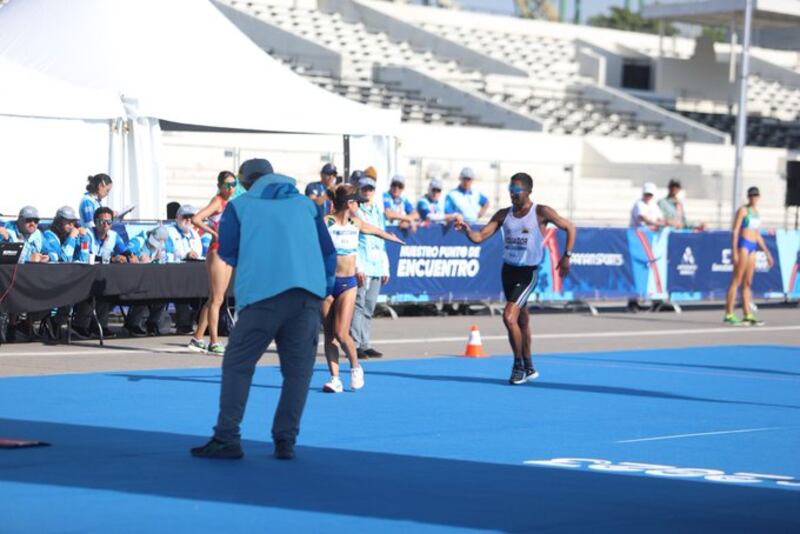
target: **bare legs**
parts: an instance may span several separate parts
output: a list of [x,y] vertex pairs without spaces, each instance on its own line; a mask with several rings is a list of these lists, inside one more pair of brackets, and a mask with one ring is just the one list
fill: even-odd
[[504,324],[507,330],[509,340],[515,360],[515,365],[524,365],[526,367],[531,367],[531,342],[530,319],[529,312],[527,306],[521,307],[513,302],[507,302],[504,310],[503,317]]
[[335,299],[331,296],[327,297],[323,303],[322,308],[324,331],[324,347],[329,369],[332,376],[339,376],[339,346],[343,349],[352,369],[358,368],[359,364],[355,344],[350,334],[350,328],[354,311],[357,288],[350,288]]
[[197,328],[194,334],[194,339],[202,339],[208,329],[211,343],[218,343],[218,331],[219,311],[225,299],[232,272],[232,268],[219,257],[216,251],[210,250],[206,260],[206,267],[208,275],[210,291],[209,298],[201,309],[199,315]]
[[751,288],[753,276],[755,269],[756,254],[750,252],[744,248],[740,248],[737,262],[734,266],[734,270],[732,275],[730,284],[727,290],[725,312],[727,316],[734,312],[737,291],[740,285],[742,288],[742,305],[745,315],[751,314],[752,292]]

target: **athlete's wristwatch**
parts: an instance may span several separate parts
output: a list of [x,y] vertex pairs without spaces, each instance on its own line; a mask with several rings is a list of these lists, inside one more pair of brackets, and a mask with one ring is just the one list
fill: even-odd
[[572,251],[568,250],[566,250],[563,255],[568,258],[571,258],[572,254]]

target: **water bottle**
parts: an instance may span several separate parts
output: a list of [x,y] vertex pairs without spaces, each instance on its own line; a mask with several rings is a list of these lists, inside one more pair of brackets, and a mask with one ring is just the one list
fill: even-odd
[[80,253],[79,260],[89,262],[89,256],[90,258],[89,249],[89,243],[85,236],[81,237],[80,248]]

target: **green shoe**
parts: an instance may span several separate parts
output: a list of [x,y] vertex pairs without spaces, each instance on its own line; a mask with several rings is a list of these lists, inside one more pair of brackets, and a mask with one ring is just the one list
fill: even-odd
[[736,315],[732,313],[733,314],[728,314],[724,316],[723,323],[734,326],[743,326],[744,324]]
[[208,348],[205,341],[201,339],[192,338],[189,343],[188,346],[189,349],[195,352],[205,353]]
[[225,352],[225,346],[221,343],[213,343],[208,346],[207,350],[207,354],[219,356],[224,356]]
[[743,321],[753,326],[762,326],[766,323],[765,322],[756,317],[754,314],[747,314],[744,319]]

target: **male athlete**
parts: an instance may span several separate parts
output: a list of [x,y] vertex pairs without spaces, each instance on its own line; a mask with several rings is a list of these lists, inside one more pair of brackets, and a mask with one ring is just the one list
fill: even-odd
[[514,363],[509,384],[518,385],[537,378],[539,374],[533,366],[531,358],[531,336],[527,300],[537,283],[539,266],[543,258],[544,234],[548,222],[567,232],[566,249],[558,262],[558,269],[563,277],[569,272],[570,260],[576,236],[575,226],[549,206],[533,203],[530,197],[533,184],[531,176],[525,173],[517,173],[511,177],[509,188],[512,207],[499,210],[484,227],[476,231],[471,229],[467,223],[458,224],[456,228],[465,230],[467,237],[476,244],[486,240],[502,228],[504,241],[502,276],[502,284],[507,302],[504,311],[503,317],[514,356]]

